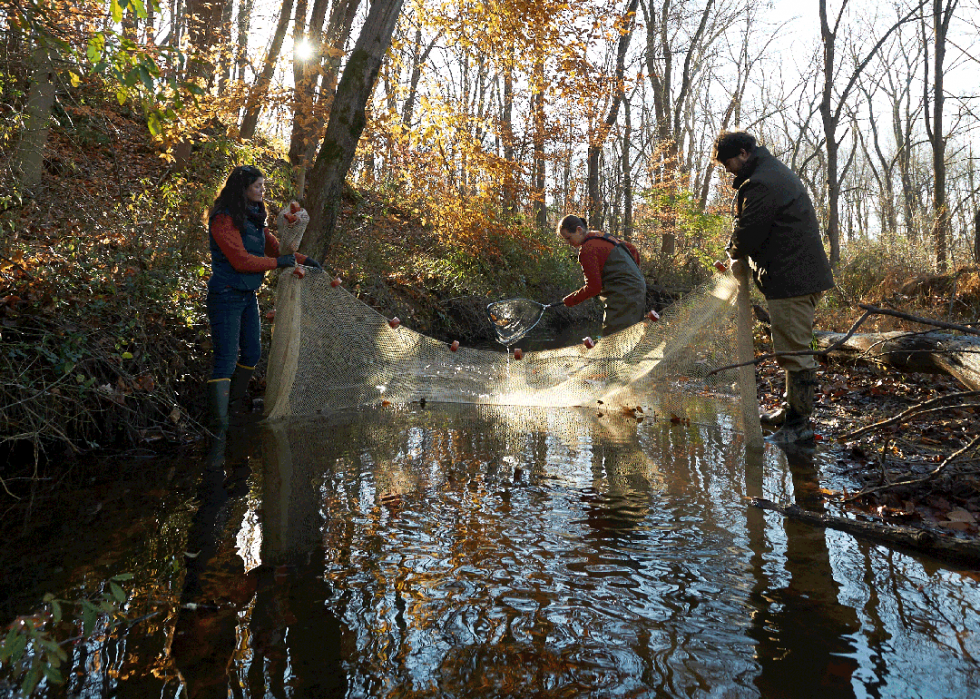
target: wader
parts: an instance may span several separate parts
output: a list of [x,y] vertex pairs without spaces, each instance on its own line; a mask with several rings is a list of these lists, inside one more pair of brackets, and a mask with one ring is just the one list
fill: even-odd
[[631,326],[643,319],[646,305],[646,285],[645,280],[635,261],[625,246],[608,240],[616,246],[611,250],[602,270],[602,282],[603,286],[600,298],[604,305],[604,313],[602,335],[607,336]]

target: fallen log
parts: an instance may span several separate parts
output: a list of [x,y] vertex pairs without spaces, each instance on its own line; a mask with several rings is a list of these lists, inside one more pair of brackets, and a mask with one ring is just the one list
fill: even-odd
[[809,524],[843,531],[857,537],[885,543],[905,548],[946,560],[953,560],[980,569],[980,542],[955,537],[951,535],[922,528],[862,521],[837,517],[804,509],[795,504],[779,504],[763,498],[751,498],[751,504],[755,507],[780,513],[787,517]]
[[[884,364],[907,372],[940,373],[950,375],[971,390],[980,390],[980,337],[950,335],[931,332],[927,333],[913,333],[898,331],[876,334],[854,334],[826,355],[831,358],[844,361]],[[843,333],[815,332],[818,351],[824,351],[846,338]]]

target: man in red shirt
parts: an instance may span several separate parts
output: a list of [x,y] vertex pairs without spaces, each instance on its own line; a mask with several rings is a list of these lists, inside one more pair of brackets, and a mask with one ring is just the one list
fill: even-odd
[[631,326],[643,319],[646,306],[646,283],[639,266],[639,253],[631,243],[594,231],[587,231],[585,222],[577,216],[567,215],[559,224],[557,233],[568,244],[579,249],[578,259],[584,273],[586,285],[562,299],[566,306],[573,306],[598,295],[604,304],[602,335],[609,335]]

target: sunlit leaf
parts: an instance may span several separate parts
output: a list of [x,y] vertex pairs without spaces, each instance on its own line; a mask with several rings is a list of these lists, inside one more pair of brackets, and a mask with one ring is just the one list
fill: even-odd
[[90,62],[95,64],[95,70],[100,72],[101,66],[100,62],[105,49],[105,37],[102,32],[98,32],[88,41],[87,56]]
[[114,23],[121,23],[123,16],[123,8],[118,0],[111,0],[110,5],[110,10],[112,19]]
[[153,136],[159,136],[162,130],[159,117],[157,112],[152,112],[148,115],[147,124],[148,129]]

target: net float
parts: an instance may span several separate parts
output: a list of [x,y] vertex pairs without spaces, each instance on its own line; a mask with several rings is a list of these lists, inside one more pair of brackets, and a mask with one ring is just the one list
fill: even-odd
[[335,277],[335,278],[331,280],[331,286],[334,287],[341,285],[342,281],[343,280],[339,277]]
[[304,269],[299,266],[294,266],[292,274],[300,279],[304,278],[306,273]]
[[275,319],[276,312],[275,310],[271,310],[265,314],[266,319],[271,322]]
[[723,273],[727,271],[729,265],[720,260],[714,261],[714,266],[718,271]]
[[595,342],[592,338],[587,336],[582,341],[586,348],[590,349],[594,347],[595,346]]
[[659,314],[654,310],[650,310],[652,311],[649,311],[646,317],[650,320],[654,322],[658,321],[660,318]]
[[460,344],[458,340],[454,340],[450,346],[450,350],[455,353],[458,349]]
[[519,348],[515,348],[514,352],[514,356],[515,360],[521,360],[523,357],[523,351]]
[[388,321],[389,326],[394,329],[398,328],[401,322],[398,316],[394,317]]
[[298,202],[294,201],[290,201],[290,214],[294,214],[301,210],[302,207],[300,206]]
[[297,221],[298,217],[295,215],[290,213],[286,213],[285,215],[284,213],[284,218],[288,223],[293,224]]

